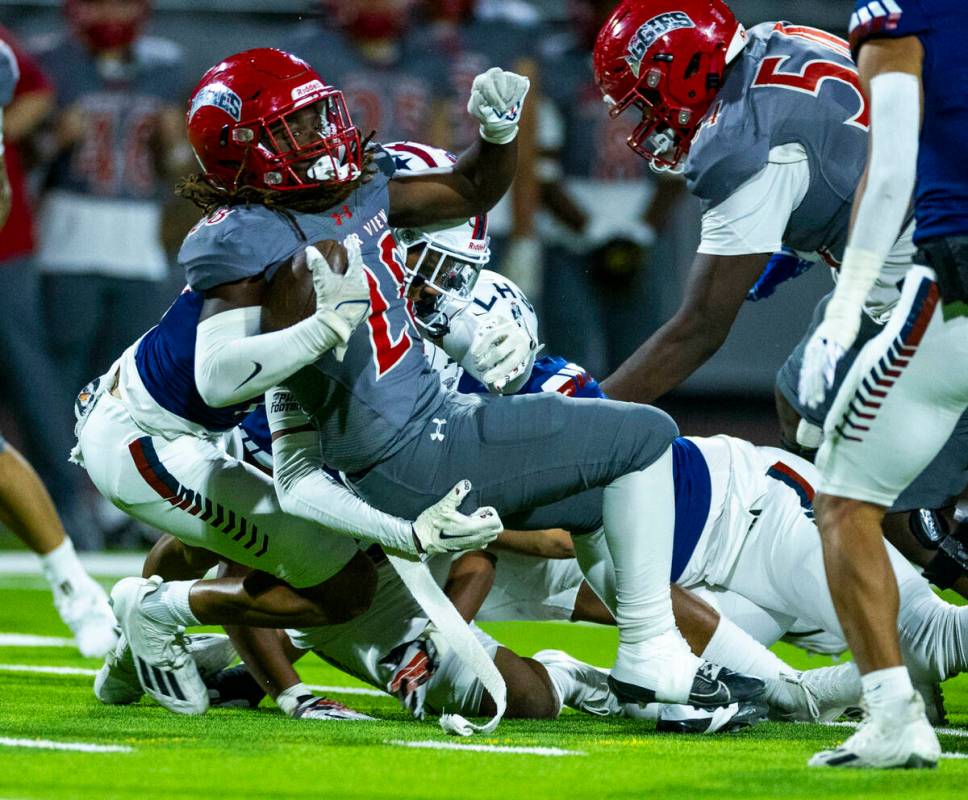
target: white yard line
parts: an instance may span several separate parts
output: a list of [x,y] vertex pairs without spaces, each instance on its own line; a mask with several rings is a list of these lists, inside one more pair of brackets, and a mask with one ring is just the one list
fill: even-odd
[[67,742],[39,739],[23,739],[4,737],[0,737],[0,746],[31,748],[39,749],[58,750],[98,753],[128,753],[133,752],[134,748],[123,745],[106,745],[78,742]]
[[503,746],[499,745],[471,744],[461,744],[452,742],[435,740],[420,740],[416,741],[400,740],[385,740],[384,744],[420,749],[484,752],[494,753],[534,755],[551,757],[580,756],[586,755],[584,751],[568,750],[552,747]]
[[389,695],[382,691],[370,688],[362,687],[352,687],[319,685],[311,685],[307,688],[327,694],[334,693],[353,695],[359,695],[377,697],[388,697]]
[[[93,576],[116,577],[131,575],[141,575],[145,553],[78,553],[79,558],[86,571]],[[42,575],[40,558],[32,552],[15,551],[0,553],[0,574],[17,575]]]
[[[939,727],[934,729],[937,734],[941,735],[945,735],[962,738],[968,738],[968,729],[962,729]],[[854,728],[858,727],[858,723],[850,721],[834,721],[821,723],[826,726],[833,727],[845,727]]]
[[84,668],[51,666],[0,664],[0,671],[13,672],[24,672],[55,675],[75,675],[92,677],[96,675],[97,670]]
[[74,640],[70,638],[12,633],[0,633],[0,647],[67,647],[72,648],[76,647]]

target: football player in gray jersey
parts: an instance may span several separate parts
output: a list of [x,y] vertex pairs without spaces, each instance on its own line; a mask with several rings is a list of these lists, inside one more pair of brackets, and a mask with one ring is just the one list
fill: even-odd
[[[656,170],[681,172],[702,205],[702,236],[681,309],[602,384],[609,396],[649,403],[680,384],[716,352],[727,336],[744,299],[774,252],[785,246],[802,258],[837,268],[845,247],[852,200],[866,161],[869,113],[847,42],[823,31],[782,22],[761,24],[745,31],[723,2],[623,0],[600,32],[595,53],[596,78],[614,116],[633,105],[642,109],[643,120],[628,142]],[[963,418],[946,446],[896,502],[886,530],[893,543],[925,567],[938,551],[918,546],[909,531],[909,511],[946,506],[968,483],[964,455],[968,418]],[[838,365],[838,386],[863,343],[880,332],[901,295],[897,287],[915,254],[908,219],[867,299],[859,341]],[[801,417],[813,425],[815,449],[828,405],[812,410],[797,401],[798,374],[807,335],[778,373],[777,396],[786,446],[795,450],[811,427],[798,424]]]

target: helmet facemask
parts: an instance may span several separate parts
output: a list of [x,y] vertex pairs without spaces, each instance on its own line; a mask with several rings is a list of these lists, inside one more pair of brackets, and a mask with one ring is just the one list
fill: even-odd
[[642,113],[642,119],[627,139],[629,147],[648,162],[654,172],[680,174],[684,169],[689,147],[698,127],[694,112],[686,108],[674,109],[664,102],[659,88],[663,80],[667,80],[666,70],[658,66],[647,71],[644,79],[624,98],[610,108],[610,115],[615,118],[630,106],[636,107]]
[[[361,175],[362,151],[358,130],[352,124],[341,92],[321,85],[320,88],[296,107],[259,121],[261,136],[256,146],[261,150],[264,160],[273,166],[261,176],[266,185],[278,190],[306,189],[325,184],[348,183]],[[247,137],[254,139],[253,127],[242,123],[231,133],[237,142],[244,143]]]
[[[406,282],[405,290],[413,305],[415,323],[428,338],[439,339],[449,332],[451,323],[472,302],[473,292],[481,271],[489,263],[490,253],[487,240],[471,240],[472,245],[479,244],[474,253],[450,247],[432,235],[410,229],[395,232],[404,254]],[[409,263],[415,255],[416,261]]]

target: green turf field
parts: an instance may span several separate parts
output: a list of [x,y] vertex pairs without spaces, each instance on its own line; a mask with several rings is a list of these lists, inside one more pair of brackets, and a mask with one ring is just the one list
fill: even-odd
[[[863,773],[808,770],[804,763],[815,750],[832,745],[846,734],[843,728],[773,723],[730,736],[684,738],[656,735],[648,725],[624,720],[604,720],[568,713],[557,722],[504,722],[494,735],[472,739],[448,738],[434,722],[416,723],[389,698],[329,692],[335,697],[383,720],[375,723],[292,722],[270,706],[257,711],[215,710],[200,718],[178,718],[146,700],[131,707],[103,707],[92,696],[90,674],[57,674],[23,670],[23,666],[93,670],[99,665],[66,647],[0,645],[0,798],[257,798],[525,798],[739,798],[954,797],[964,794],[968,765],[968,725],[968,681],[959,677],[945,686],[952,731],[940,737],[948,758],[934,771]],[[498,639],[524,655],[549,646],[564,649],[593,663],[608,664],[614,643],[614,631],[564,624],[510,623],[484,626]],[[0,632],[67,637],[40,577],[0,576]],[[300,663],[306,682],[333,687],[361,687],[359,683],[311,657]],[[58,751],[24,746],[28,742],[84,743],[119,748],[109,752]],[[483,745],[507,747],[511,752],[455,751],[405,747],[415,742],[464,747]],[[804,667],[824,664],[785,647],[782,654]],[[547,755],[514,752],[516,748],[552,748]]]

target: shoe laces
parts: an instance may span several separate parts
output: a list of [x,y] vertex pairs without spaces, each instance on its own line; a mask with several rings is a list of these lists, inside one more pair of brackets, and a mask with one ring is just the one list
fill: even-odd
[[797,673],[792,675],[788,674],[781,674],[781,680],[799,689],[802,694],[802,699],[807,711],[810,716],[812,721],[819,722],[821,714],[813,688],[804,681],[803,673]]
[[719,681],[719,676],[723,669],[721,666],[704,660],[696,672],[697,676],[702,678],[712,683],[715,683]]

